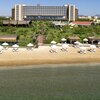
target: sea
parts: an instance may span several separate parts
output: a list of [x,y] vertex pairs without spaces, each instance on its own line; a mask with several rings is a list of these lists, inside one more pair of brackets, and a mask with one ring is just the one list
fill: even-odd
[[0,100],[100,100],[100,64],[98,63],[94,64],[94,63],[86,64],[46,64],[42,65],[16,66],[1,66],[0,69]]

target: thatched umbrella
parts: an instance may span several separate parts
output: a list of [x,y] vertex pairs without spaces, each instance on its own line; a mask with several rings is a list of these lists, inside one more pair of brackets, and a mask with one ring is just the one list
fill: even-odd
[[75,42],[80,40],[81,39],[77,36],[69,36],[68,39],[71,44]]
[[99,40],[100,42],[100,37],[91,36],[93,37],[88,37],[89,42],[93,44],[94,43],[96,42],[96,44]]

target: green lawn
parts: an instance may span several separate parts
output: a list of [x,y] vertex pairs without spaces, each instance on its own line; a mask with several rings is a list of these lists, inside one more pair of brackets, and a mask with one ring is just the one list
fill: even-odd
[[100,67],[99,65],[97,66],[90,66],[84,67],[76,66],[78,67],[73,66],[73,67],[47,68],[39,68],[21,69],[14,69],[4,70],[0,69],[0,100],[100,100]]

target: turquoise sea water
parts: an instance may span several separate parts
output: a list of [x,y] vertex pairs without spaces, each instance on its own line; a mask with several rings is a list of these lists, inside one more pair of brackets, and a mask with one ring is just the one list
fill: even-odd
[[65,65],[36,65],[26,66],[12,67],[8,67],[10,68],[4,67],[0,68],[0,100],[100,100],[100,64],[88,64],[80,65],[82,64],[76,65],[69,65],[63,64]]

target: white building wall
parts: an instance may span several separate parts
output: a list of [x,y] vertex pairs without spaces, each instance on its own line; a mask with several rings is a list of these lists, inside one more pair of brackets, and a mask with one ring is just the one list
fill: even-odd
[[68,20],[71,21],[75,21],[75,5],[68,5],[69,9],[68,13],[69,11],[69,16],[68,14],[69,18]]
[[15,20],[19,20],[19,21],[23,20],[23,5],[22,5],[18,4],[20,5],[15,5]]

